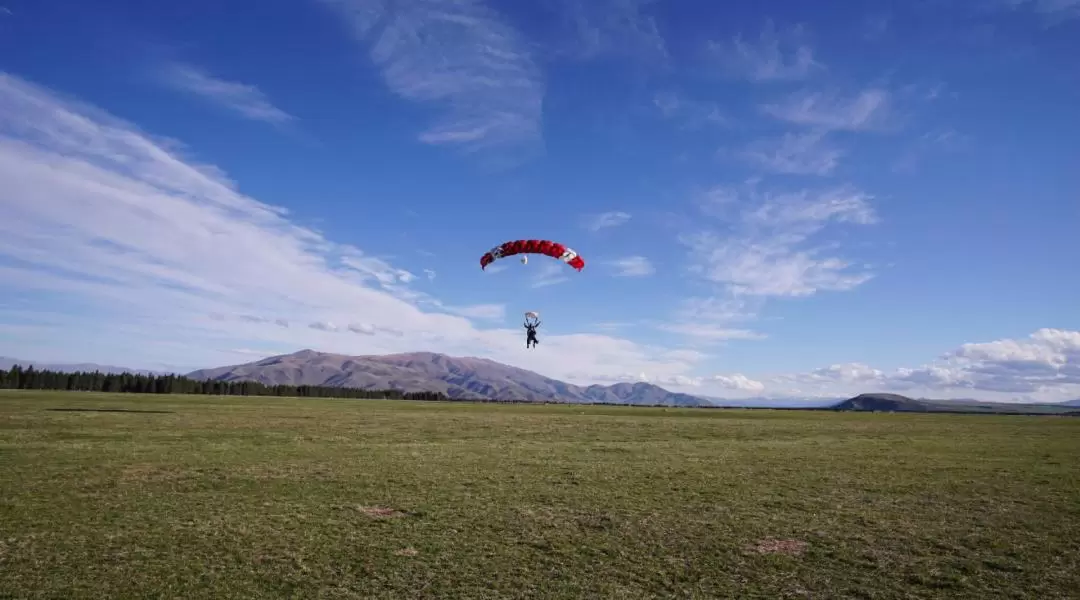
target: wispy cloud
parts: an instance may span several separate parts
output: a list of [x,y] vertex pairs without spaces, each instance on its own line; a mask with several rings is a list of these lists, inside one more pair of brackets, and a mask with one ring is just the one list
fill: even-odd
[[892,18],[891,14],[875,14],[866,17],[862,20],[860,33],[862,38],[869,41],[875,41],[880,40],[885,37],[888,33]]
[[946,129],[926,132],[907,144],[905,148],[891,166],[893,171],[899,173],[910,173],[917,170],[920,163],[927,155],[938,152],[952,153],[962,151],[970,147],[972,141],[970,136],[961,133],[953,129]]
[[654,18],[645,13],[644,8],[654,0],[594,0],[587,2],[571,0],[560,0],[554,4],[562,11],[559,17],[573,29],[574,53],[578,58],[588,59],[604,54],[630,54],[643,59],[664,59],[668,55],[665,41]]
[[541,264],[532,277],[530,285],[533,288],[538,288],[545,287],[570,281],[567,272],[568,267],[564,264],[560,262],[545,261]]
[[31,292],[45,311],[59,304],[79,309],[58,312],[55,320],[28,323],[0,314],[0,328],[18,339],[0,337],[0,354],[16,350],[54,360],[83,360],[89,352],[101,361],[136,366],[153,362],[198,367],[232,363],[235,348],[312,348],[348,354],[401,352],[423,347],[448,353],[490,357],[555,377],[584,372],[599,378],[629,369],[660,377],[684,375],[695,366],[686,360],[667,358],[667,350],[599,334],[549,335],[541,349],[526,351],[515,330],[480,328],[461,313],[494,318],[499,310],[491,306],[453,306],[413,290],[410,272],[351,245],[338,243],[288,220],[285,211],[242,194],[219,170],[184,159],[176,142],[157,142],[137,129],[95,109],[61,100],[47,90],[0,72],[0,268],[0,301]]
[[294,117],[277,107],[256,86],[226,80],[215,77],[200,68],[184,64],[168,64],[160,73],[161,80],[165,85],[184,92],[196,95],[204,99],[234,112],[248,119],[279,125],[292,121]]
[[602,229],[616,227],[623,225],[631,219],[631,214],[620,211],[609,211],[590,217],[586,220],[585,227],[594,232]]
[[811,92],[803,91],[790,96],[782,102],[765,104],[761,108],[765,113],[778,119],[802,126],[809,126],[824,130],[866,131],[879,129],[889,124],[889,94],[885,89],[871,88],[860,92],[852,97],[845,97],[837,93]]
[[763,169],[772,173],[814,175],[825,176],[834,171],[844,153],[826,141],[824,132],[817,131],[802,133],[788,133],[777,139],[758,140],[749,144],[742,154],[743,158]]
[[743,192],[742,209],[733,222],[726,223],[723,232],[703,230],[681,236],[680,241],[691,249],[692,271],[712,282],[722,285],[734,295],[761,296],[808,296],[824,290],[835,291],[850,290],[873,277],[869,271],[838,257],[823,255],[825,247],[810,243],[812,237],[831,223],[872,224],[878,220],[869,203],[870,196],[851,187],[841,186],[818,192],[805,191],[794,193],[759,193],[751,189]]
[[1056,25],[1073,19],[1080,18],[1080,0],[977,0],[984,9],[1029,9],[1041,15],[1045,20],[1047,25]]
[[657,329],[694,339],[700,343],[716,343],[731,340],[757,340],[764,339],[765,335],[744,326],[757,318],[761,303],[760,299],[749,297],[737,297],[725,292],[723,296],[693,297],[683,300],[674,312],[670,321],[663,321],[653,325]]
[[526,41],[493,10],[479,3],[456,0],[403,0],[391,3],[368,0],[321,0],[344,17],[358,38],[370,44],[370,58],[380,70],[387,85],[398,95],[408,100],[443,104],[448,112],[433,128],[419,135],[424,143],[457,145],[472,151],[491,147],[518,148],[533,152],[541,142],[543,83]]
[[815,59],[813,49],[805,40],[805,30],[801,26],[778,31],[773,21],[767,21],[756,40],[746,41],[741,34],[729,42],[709,42],[709,49],[724,70],[730,74],[758,82],[801,80],[807,78],[824,69],[824,65]]
[[662,91],[653,95],[653,104],[664,118],[677,120],[686,128],[695,129],[705,125],[726,125],[730,123],[729,119],[724,115],[716,103],[691,99],[682,94],[671,91]]
[[616,276],[625,277],[642,277],[649,276],[655,273],[655,268],[648,258],[641,256],[629,256],[611,261],[611,265],[616,269]]

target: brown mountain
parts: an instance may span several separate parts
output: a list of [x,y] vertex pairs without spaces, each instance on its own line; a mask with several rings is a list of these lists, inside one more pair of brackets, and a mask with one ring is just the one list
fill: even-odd
[[967,399],[963,400],[928,399],[924,398],[915,399],[901,395],[886,393],[864,393],[832,406],[834,410],[855,411],[916,412],[938,412],[992,414],[1017,414],[1040,415],[1069,414],[1070,407],[1065,404],[1048,404],[992,402]]
[[516,400],[678,406],[712,406],[707,399],[669,391],[647,383],[621,383],[609,386],[594,385],[583,387],[545,377],[533,372],[481,358],[455,357],[425,352],[385,355],[350,356],[304,350],[291,354],[271,357],[252,363],[200,370],[187,374],[188,378],[227,381],[256,381],[266,384],[313,385],[370,389],[398,389],[406,392],[421,391],[441,392],[454,399],[469,400]]

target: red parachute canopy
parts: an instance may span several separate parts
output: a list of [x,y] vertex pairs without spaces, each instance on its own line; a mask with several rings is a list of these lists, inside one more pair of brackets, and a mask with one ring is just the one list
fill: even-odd
[[580,272],[584,267],[586,262],[575,251],[559,243],[546,240],[517,240],[503,243],[483,255],[480,260],[482,270],[497,259],[518,254],[542,254],[563,261]]

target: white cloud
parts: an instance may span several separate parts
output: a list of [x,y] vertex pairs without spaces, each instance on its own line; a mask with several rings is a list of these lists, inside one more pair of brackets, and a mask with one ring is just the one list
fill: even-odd
[[1025,339],[1006,339],[983,343],[969,343],[943,355],[933,362],[919,367],[905,367],[886,372],[861,363],[836,364],[806,373],[780,375],[765,379],[766,387],[773,393],[788,393],[794,387],[817,394],[848,395],[865,392],[895,392],[919,397],[954,398],[961,397],[1005,401],[1032,401],[1055,402],[1080,397],[1080,331],[1045,328],[1036,331]]
[[267,122],[273,124],[281,124],[292,121],[294,117],[277,107],[255,86],[217,78],[194,66],[182,64],[170,64],[165,67],[160,74],[161,81],[167,86],[196,95],[226,108],[248,119]]
[[590,230],[595,232],[605,228],[617,227],[626,224],[631,218],[631,214],[620,211],[610,211],[590,217],[587,221],[585,227]]
[[[224,364],[236,360],[235,348],[260,348],[284,352],[307,348],[351,354],[428,350],[487,357],[557,378],[583,372],[597,377],[629,371],[660,377],[688,375],[694,363],[666,355],[672,348],[642,346],[621,338],[584,334],[545,336],[541,348],[525,350],[518,329],[480,329],[461,313],[494,318],[498,309],[491,307],[448,307],[410,287],[416,277],[380,258],[290,222],[285,211],[243,195],[218,170],[183,159],[175,142],[161,142],[97,110],[61,100],[46,90],[0,72],[0,258],[1,298],[33,291],[43,310],[58,313],[53,322],[4,322],[12,337],[0,337],[0,354],[26,353],[59,361],[93,360],[135,366],[158,363],[194,368]],[[78,309],[55,311],[56,302]]]
[[362,252],[351,250],[343,255],[340,260],[341,264],[359,275],[363,279],[372,280],[384,285],[397,283],[404,284],[410,283],[416,279],[415,275],[406,270],[394,268],[384,261],[380,259],[364,255]]
[[528,43],[494,11],[480,3],[455,0],[322,0],[341,14],[358,38],[370,43],[370,58],[380,70],[387,85],[399,96],[414,101],[440,103],[446,106],[447,114],[436,126],[420,135],[421,141],[432,144],[456,144],[471,151],[496,146],[506,148],[515,147],[531,151],[537,148],[541,140],[543,85],[539,70],[529,52]]
[[876,223],[876,217],[869,204],[870,196],[851,187],[841,186],[818,192],[760,194],[751,190],[745,194],[741,211],[722,231],[702,230],[680,236],[680,241],[690,248],[691,270],[707,280],[724,286],[731,294],[753,296],[808,296],[824,290],[836,291],[849,290],[869,280],[873,275],[848,261],[832,256],[823,256],[823,246],[808,244],[812,236],[823,230],[830,222],[866,225]]
[[730,375],[718,375],[710,377],[706,381],[725,389],[743,392],[760,393],[765,390],[765,386],[762,382],[751,379],[741,374],[734,374]]
[[622,277],[642,277],[651,275],[655,273],[655,268],[647,257],[639,256],[630,256],[611,261],[611,263],[617,270],[616,275]]
[[773,173],[812,175],[824,176],[830,174],[838,165],[843,152],[825,141],[823,132],[814,131],[805,133],[787,133],[778,139],[760,140],[752,143],[743,151],[742,156],[753,164]]
[[797,125],[808,126],[823,130],[866,131],[879,129],[889,125],[890,94],[885,90],[874,87],[860,92],[852,97],[844,97],[837,93],[811,92],[804,91],[793,94],[782,102],[765,104],[761,109],[768,115]]
[[768,20],[756,41],[748,42],[740,35],[729,43],[711,42],[709,46],[710,51],[716,56],[725,70],[731,73],[757,82],[798,80],[808,78],[825,67],[814,58],[813,48],[804,41],[805,33],[802,27],[795,27],[778,32],[773,22]]

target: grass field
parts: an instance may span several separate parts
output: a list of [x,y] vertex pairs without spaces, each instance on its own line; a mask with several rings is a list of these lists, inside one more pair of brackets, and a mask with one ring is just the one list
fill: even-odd
[[[1079,418],[459,404],[382,401],[0,392],[0,598],[704,598],[1080,598],[1080,422]],[[52,409],[121,409],[164,412],[57,411]]]

